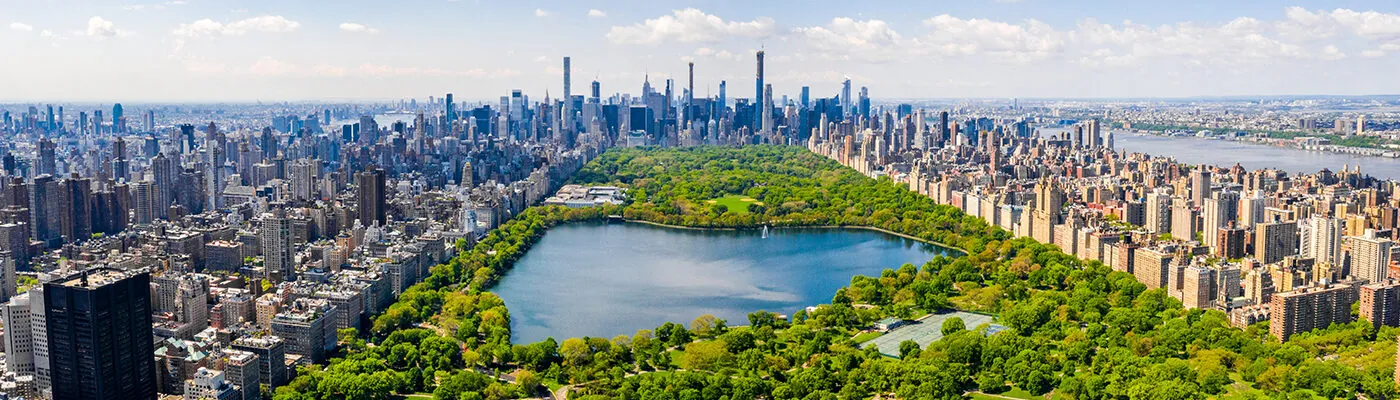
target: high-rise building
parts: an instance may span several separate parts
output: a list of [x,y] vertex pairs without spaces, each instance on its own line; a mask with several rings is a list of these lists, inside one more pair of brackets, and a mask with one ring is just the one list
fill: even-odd
[[1190,176],[1190,192],[1193,205],[1200,205],[1204,204],[1205,199],[1210,198],[1211,186],[1211,173],[1206,166],[1199,166],[1192,170]]
[[261,398],[260,387],[260,363],[257,355],[251,352],[227,348],[224,352],[223,367],[227,380],[237,387],[241,395],[241,400],[257,400]]
[[277,336],[244,336],[233,341],[232,348],[257,355],[259,381],[261,385],[267,385],[269,389],[273,389],[286,383],[288,378],[286,362],[285,340]]
[[259,233],[260,245],[264,258],[264,271],[271,282],[292,281],[296,280],[296,273],[293,258],[294,251],[291,247],[292,243],[292,220],[284,216],[266,212],[262,217],[262,224]]
[[1217,252],[1220,246],[1218,242],[1219,234],[1219,229],[1228,227],[1231,221],[1236,220],[1238,215],[1239,197],[1238,192],[1223,191],[1215,194],[1204,200],[1202,211],[1204,222],[1202,229],[1204,244]]
[[1359,295],[1360,299],[1359,312],[1361,318],[1369,322],[1376,328],[1383,326],[1400,326],[1400,282],[1392,280],[1383,281],[1361,285]]
[[151,399],[156,397],[156,379],[150,295],[150,275],[145,272],[133,274],[114,268],[96,268],[44,284],[47,335],[52,382],[52,396],[53,400],[84,399]]
[[[449,124],[458,119],[457,110],[457,106],[454,101],[454,97],[452,93],[447,93],[445,96],[445,113]],[[327,110],[327,123],[329,123],[329,110]]]
[[41,138],[38,143],[38,168],[39,174],[55,175],[59,174],[56,167],[56,144],[47,138]]
[[1295,334],[1325,328],[1335,323],[1351,323],[1350,305],[1357,301],[1356,289],[1349,285],[1339,284],[1326,287],[1310,287],[1287,292],[1273,294],[1271,307],[1270,332],[1273,337],[1280,342],[1285,342]]
[[1300,255],[1304,258],[1313,258],[1317,263],[1340,267],[1342,254],[1341,247],[1344,230],[1342,220],[1318,215],[1314,215],[1305,219],[1300,226]]
[[1155,247],[1151,248],[1141,248],[1134,250],[1133,273],[1137,281],[1143,284],[1149,289],[1162,288],[1167,286],[1169,279],[1168,269],[1174,258],[1174,248],[1168,247]]
[[1275,222],[1256,224],[1254,245],[1255,249],[1254,258],[1266,264],[1282,261],[1285,257],[1297,254],[1297,246],[1298,236],[1296,222],[1282,221],[1276,219]]
[[239,398],[239,392],[231,383],[225,380],[225,372],[201,367],[184,384],[184,390],[183,399],[188,400],[234,400]]
[[[754,100],[754,104],[761,104],[764,93],[765,84],[764,77],[764,59],[765,53],[762,49],[756,52],[756,84]],[[763,114],[757,111],[754,116],[753,126],[755,130],[762,126],[762,120]]]
[[55,248],[62,244],[62,233],[59,215],[66,210],[60,209],[59,204],[60,190],[58,182],[50,175],[41,175],[35,178],[30,189],[30,223],[33,238],[44,243],[47,248]]
[[358,211],[358,217],[362,225],[369,226],[376,224],[383,226],[387,224],[386,187],[386,177],[384,171],[372,166],[367,171],[356,174],[355,181],[357,189]]
[[847,119],[854,115],[851,87],[851,80],[847,78],[843,80],[842,86],[842,90],[840,94],[840,102],[842,109],[842,115]]
[[563,97],[567,105],[570,102],[572,97],[571,84],[571,58],[566,55],[563,59]]
[[23,375],[35,375],[33,331],[32,323],[44,323],[44,321],[33,321],[31,314],[31,307],[30,294],[26,293],[14,297],[0,307],[0,319],[5,329],[4,339],[5,363],[5,371]]
[[1350,238],[1352,249],[1351,255],[1352,260],[1351,264],[1352,278],[1368,282],[1381,282],[1387,279],[1389,269],[1392,241],[1388,239],[1377,237],[1374,231],[1369,231],[1363,236]]
[[286,352],[309,358],[314,364],[325,361],[327,353],[334,350],[337,339],[335,325],[338,309],[328,301],[323,299],[296,299],[287,310],[277,313],[271,322],[271,333],[286,340]]

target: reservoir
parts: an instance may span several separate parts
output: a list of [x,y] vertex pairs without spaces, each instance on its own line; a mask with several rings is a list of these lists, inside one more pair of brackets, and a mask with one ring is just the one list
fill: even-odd
[[510,270],[493,291],[503,298],[510,311],[514,343],[533,343],[552,336],[557,340],[585,336],[610,338],[620,334],[631,335],[640,329],[652,329],[668,321],[687,325],[699,315],[712,314],[732,325],[747,325],[747,314],[760,309],[789,315],[808,306],[829,303],[836,290],[848,285],[854,275],[878,276],[885,268],[896,269],[907,262],[918,266],[939,254],[957,254],[949,249],[874,231],[855,229],[772,229],[765,239],[761,231],[686,230],[635,223],[576,223],[552,227]]

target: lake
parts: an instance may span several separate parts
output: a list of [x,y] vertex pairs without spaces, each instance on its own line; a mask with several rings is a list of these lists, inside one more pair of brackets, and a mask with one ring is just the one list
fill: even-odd
[[937,255],[950,253],[949,249],[874,231],[855,229],[773,229],[765,239],[759,231],[722,231],[675,229],[636,223],[574,223],[551,228],[516,264],[493,290],[503,298],[510,311],[514,343],[533,343],[552,336],[557,340],[585,336],[610,338],[620,334],[631,335],[640,329],[652,329],[668,321],[687,325],[696,317],[709,313],[734,325],[747,325],[747,314],[760,309],[789,315],[808,306],[829,303],[836,290],[847,285],[854,275],[878,276],[886,268],[895,269],[908,262],[918,266]]

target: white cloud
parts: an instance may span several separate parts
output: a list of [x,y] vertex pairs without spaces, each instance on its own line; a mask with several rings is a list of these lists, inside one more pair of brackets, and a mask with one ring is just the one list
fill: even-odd
[[676,10],[671,14],[662,16],[629,26],[613,26],[606,35],[607,39],[616,43],[649,44],[671,41],[691,43],[696,42],[715,42],[729,37],[760,38],[770,37],[778,33],[776,23],[772,18],[760,17],[748,22],[728,21],[694,8],[680,10]]
[[598,9],[590,9],[587,14],[589,17],[598,18],[602,18],[607,16],[606,12],[603,11]]
[[14,22],[9,25],[9,27],[11,30],[23,32],[31,32],[34,28],[30,25],[18,22]]
[[55,36],[53,32],[49,30],[46,29],[41,31],[40,36],[45,37],[53,37]]
[[907,59],[912,53],[918,53],[917,42],[908,41],[885,22],[880,20],[857,21],[850,18],[840,17],[833,19],[828,25],[795,29],[794,33],[805,40],[806,44],[817,50],[819,56],[838,59],[849,59],[856,58],[868,61],[885,61],[902,58]]
[[1366,39],[1385,43],[1400,42],[1400,15],[1375,11],[1357,11],[1339,8],[1331,11],[1310,11],[1301,7],[1289,7],[1285,12],[1288,19],[1280,24],[1282,29],[1296,35],[1311,35],[1317,37],[1331,37],[1340,32],[1347,32]]
[[102,38],[113,37],[125,34],[125,32],[117,29],[113,22],[106,20],[99,16],[95,16],[89,19],[85,34],[90,37],[95,37]]
[[295,74],[300,70],[296,65],[265,56],[260,59],[249,66],[246,72],[253,75],[268,76],[279,76]]
[[535,8],[534,15],[537,17],[546,17],[550,15],[550,12],[542,9],[537,8],[536,10]]
[[696,48],[693,54],[696,57],[711,57],[715,59],[722,60],[736,61],[740,58],[738,55],[726,50],[718,50],[706,47]]
[[1017,24],[981,19],[963,19],[944,14],[925,20],[923,24],[932,31],[922,39],[934,54],[949,56],[956,56],[976,54],[992,56],[1011,61],[1024,62],[1046,58],[1059,54],[1066,43],[1063,34],[1047,24],[1033,19]]
[[172,31],[174,35],[189,37],[240,36],[249,32],[280,33],[294,32],[300,27],[300,23],[281,16],[264,15],[256,17],[239,20],[227,23],[218,22],[207,18],[181,25]]
[[376,28],[372,28],[362,24],[350,22],[344,22],[339,25],[339,29],[346,32],[375,34],[380,31]]

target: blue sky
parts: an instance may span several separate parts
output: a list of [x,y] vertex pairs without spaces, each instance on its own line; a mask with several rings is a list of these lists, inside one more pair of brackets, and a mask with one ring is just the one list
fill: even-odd
[[596,77],[606,93],[638,90],[645,75],[659,87],[667,76],[683,77],[686,62],[696,62],[697,95],[716,92],[720,79],[729,81],[730,97],[752,96],[754,50],[767,50],[767,76],[778,94],[796,94],[802,85],[810,85],[815,95],[832,95],[846,76],[878,98],[1051,97],[1170,97],[1211,95],[1400,94],[1400,1],[1055,1],[1041,0],[887,1],[537,1],[415,0],[395,2],[353,1],[253,1],[163,0],[131,1],[5,0],[0,4],[0,46],[8,61],[0,64],[0,101],[212,101],[351,100],[421,98],[451,91],[463,99],[493,99],[517,87],[535,97],[562,92],[560,57],[572,56],[576,94]]

